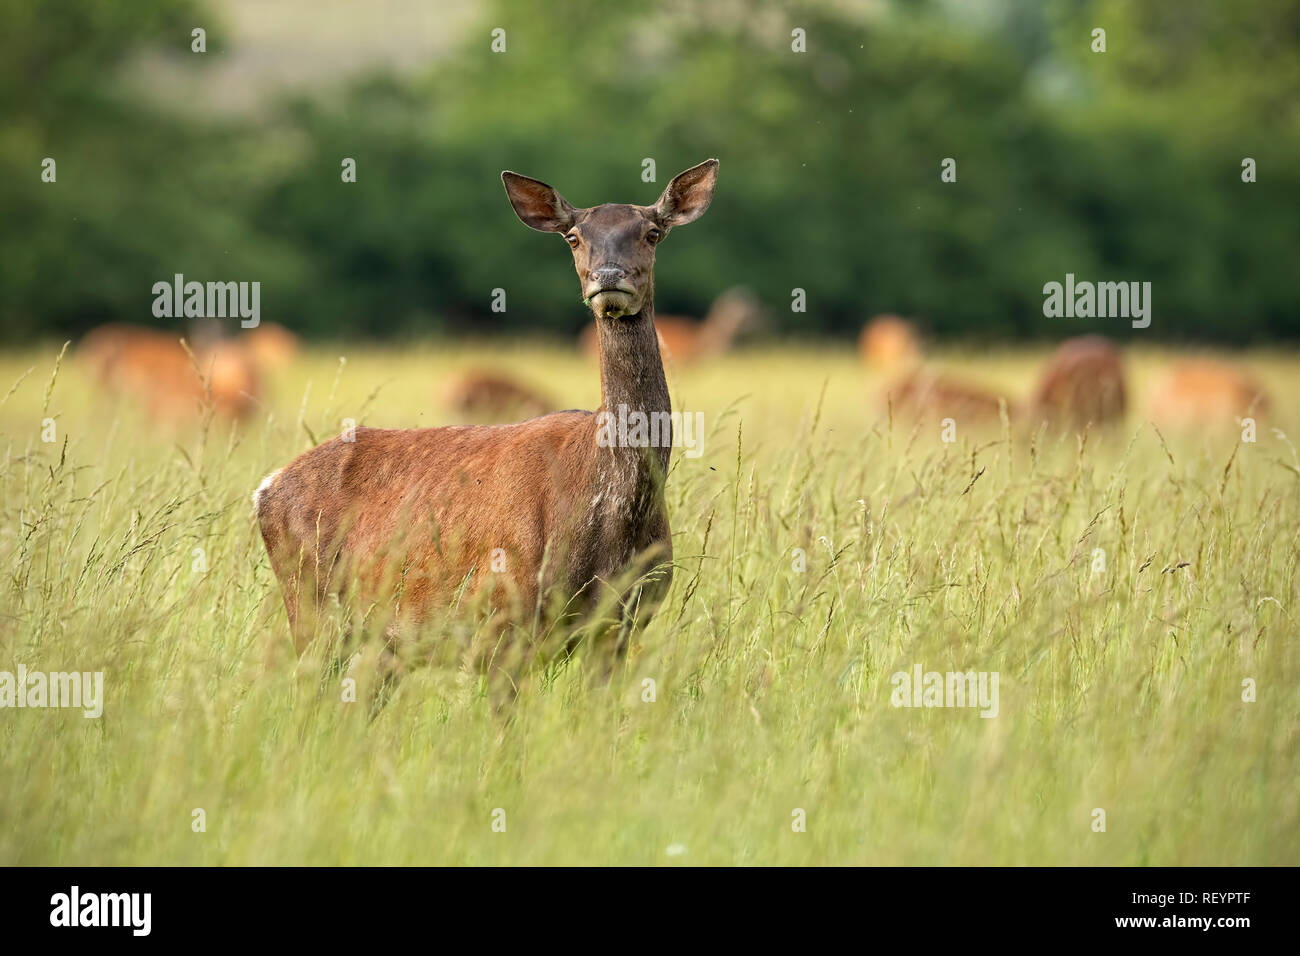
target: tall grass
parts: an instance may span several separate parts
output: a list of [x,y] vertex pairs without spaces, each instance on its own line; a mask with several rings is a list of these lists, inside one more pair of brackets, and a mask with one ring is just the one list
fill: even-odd
[[[212,421],[165,433],[98,393],[73,357],[55,371],[56,346],[0,359],[0,560],[0,669],[104,671],[106,710],[98,721],[69,710],[0,710],[0,864],[166,864],[1295,864],[1300,861],[1300,654],[1297,645],[1300,465],[1293,447],[1300,410],[1295,358],[1254,356],[1277,410],[1251,445],[1233,427],[1162,436],[1134,414],[1119,435],[1053,438],[997,429],[941,443],[938,425],[892,424],[875,399],[878,384],[845,354],[810,349],[748,352],[671,376],[676,407],[706,413],[704,456],[675,455],[669,490],[677,570],[668,600],[608,687],[594,686],[577,664],[529,676],[508,716],[495,712],[474,677],[452,666],[411,671],[378,715],[342,700],[338,677],[292,665],[283,610],[254,522],[248,495],[262,477],[351,418],[381,427],[443,424],[437,384],[450,369],[491,361],[547,387],[562,407],[595,407],[597,372],[565,350],[531,347],[400,351],[319,349],[274,383],[263,415],[234,432]],[[919,664],[926,670],[999,673],[1000,712],[891,707],[891,675]],[[1041,354],[950,356],[951,366],[1025,389]],[[1141,353],[1130,362],[1140,395],[1161,357]],[[43,419],[54,418],[54,442],[42,442]],[[806,812],[806,833],[792,830],[795,809]],[[1258,699],[1242,701],[1248,677]]]

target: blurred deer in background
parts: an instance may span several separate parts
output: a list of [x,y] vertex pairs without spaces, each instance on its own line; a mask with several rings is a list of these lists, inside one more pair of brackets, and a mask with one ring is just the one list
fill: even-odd
[[177,423],[197,416],[204,404],[210,401],[216,416],[229,420],[244,418],[256,408],[261,383],[256,364],[243,346],[234,340],[206,338],[188,353],[177,335],[129,324],[111,324],[98,327],[83,337],[77,353],[90,367],[104,390],[138,402],[154,421]]
[[[571,248],[582,294],[596,316],[602,401],[599,413],[564,410],[517,424],[396,430],[361,428],[310,450],[264,480],[253,496],[262,537],[281,588],[296,646],[301,654],[316,635],[320,609],[329,594],[337,593],[353,607],[383,608],[388,642],[470,598],[487,598],[494,627],[522,638],[502,645],[517,658],[533,656],[558,627],[565,647],[573,639],[566,626],[588,619],[601,607],[617,607],[616,619],[604,621],[616,656],[656,610],[671,580],[672,547],[664,491],[671,450],[670,401],[654,324],[654,250],[673,230],[702,216],[712,198],[719,163],[711,159],[676,176],[652,206],[610,204],[577,209],[546,183],[506,171],[501,177],[518,218],[534,230],[561,235]],[[656,442],[611,439],[608,416],[622,411],[644,415],[668,426]]]
[[923,357],[919,337],[913,324],[895,315],[885,314],[874,317],[864,327],[859,337],[859,354],[865,363],[879,370],[893,372],[911,369],[920,364]]
[[263,319],[256,327],[241,332],[238,339],[247,349],[260,371],[267,373],[275,372],[291,364],[297,357],[301,350],[301,343],[298,336],[283,326]]
[[951,417],[956,423],[985,424],[999,421],[1001,417],[1001,406],[1006,403],[1009,416],[1015,416],[1016,406],[1002,394],[925,369],[919,369],[886,387],[885,402],[891,413],[897,417],[921,421],[940,421]]
[[1031,415],[1058,430],[1080,430],[1089,425],[1107,425],[1122,421],[1127,405],[1127,387],[1120,351],[1112,342],[1099,336],[1083,336],[1070,339],[1061,344],[1044,367],[1030,403]]
[[892,415],[905,419],[941,421],[948,417],[959,423],[984,424],[1000,420],[1002,403],[1007,402],[1009,414],[1014,414],[1015,406],[999,394],[981,386],[963,381],[923,365],[924,358],[919,336],[913,323],[892,314],[881,314],[868,320],[858,338],[859,356],[866,365],[895,376],[883,391],[883,403]]
[[1245,370],[1218,360],[1207,358],[1183,359],[1174,364],[1154,390],[1148,406],[1149,416],[1158,426],[1180,429],[1238,422],[1243,417],[1258,417],[1268,413],[1271,401],[1262,386]]
[[728,352],[739,335],[761,328],[765,322],[764,311],[757,297],[748,288],[736,287],[723,293],[715,300],[702,323],[678,316],[656,317],[656,326],[662,345],[673,359],[681,364],[709,359]]
[[539,392],[503,373],[486,370],[471,370],[454,377],[445,385],[443,397],[446,404],[466,420],[518,417],[534,417],[555,409],[555,403]]

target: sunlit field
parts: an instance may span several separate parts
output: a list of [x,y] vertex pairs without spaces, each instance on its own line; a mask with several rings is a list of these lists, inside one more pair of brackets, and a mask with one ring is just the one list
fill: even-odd
[[[1297,643],[1300,500],[1300,359],[1285,352],[1242,355],[1274,398],[1252,444],[1234,424],[1160,436],[1140,414],[1149,385],[1169,355],[1141,350],[1126,356],[1135,405],[1117,433],[1056,437],[996,425],[941,441],[939,422],[890,421],[875,377],[848,350],[766,346],[668,374],[675,408],[704,413],[703,455],[675,453],[667,490],[677,567],[668,599],[607,686],[593,679],[582,658],[526,676],[513,703],[498,708],[472,671],[446,664],[409,669],[382,708],[342,700],[339,673],[294,663],[283,606],[253,518],[250,494],[263,476],[353,421],[382,427],[452,423],[440,389],[452,371],[483,366],[505,369],[552,395],[558,408],[593,408],[599,401],[598,369],[566,346],[321,347],[269,381],[263,412],[234,430],[217,421],[162,428],[99,392],[75,355],[50,344],[0,358],[0,557],[7,572],[0,599],[0,670],[104,671],[104,716],[63,709],[0,710],[0,864],[1300,864],[1300,648]],[[892,707],[892,674],[924,669],[998,674],[999,709]],[[945,368],[1026,394],[1047,351],[940,355]]]

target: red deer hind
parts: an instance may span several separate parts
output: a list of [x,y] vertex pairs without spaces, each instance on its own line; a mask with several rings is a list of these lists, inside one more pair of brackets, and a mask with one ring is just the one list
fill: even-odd
[[864,327],[859,337],[859,353],[865,363],[883,371],[906,371],[919,365],[922,359],[922,351],[918,334],[912,323],[895,315],[883,314],[873,318]]
[[443,389],[444,402],[466,420],[473,421],[512,416],[533,417],[543,414],[556,407],[550,398],[506,374],[489,370],[472,370],[452,378]]
[[1213,428],[1238,421],[1243,417],[1257,417],[1267,414],[1270,406],[1269,397],[1262,387],[1246,370],[1210,357],[1184,358],[1175,364],[1156,387],[1149,404],[1148,415],[1159,427],[1177,430]]
[[1032,412],[1036,418],[1059,430],[1081,430],[1090,425],[1102,426],[1122,422],[1127,405],[1127,389],[1121,354],[1115,345],[1103,337],[1090,335],[1072,338],[1061,344],[1043,369],[1031,402]]
[[888,386],[885,392],[885,403],[898,417],[919,420],[952,418],[956,422],[964,424],[984,425],[1000,421],[1002,404],[1007,403],[1009,417],[1014,415],[1015,407],[1003,395],[963,381],[925,369],[918,369]]
[[185,349],[178,334],[133,325],[113,323],[89,331],[79,345],[79,355],[89,364],[104,391],[137,400],[154,421],[176,425],[197,418],[204,404],[210,403],[215,416],[228,420],[244,419],[256,411],[260,389],[259,368],[240,340],[215,338],[203,342],[196,339],[192,354]]
[[619,607],[614,653],[624,651],[631,633],[647,621],[668,589],[672,549],[663,489],[671,450],[670,433],[653,448],[608,442],[610,431],[601,412],[640,412],[668,423],[669,396],[654,329],[653,278],[656,245],[675,227],[699,219],[711,202],[719,162],[711,159],[676,176],[653,206],[608,204],[576,209],[548,184],[506,171],[501,177],[518,218],[535,230],[560,234],[571,247],[582,294],[598,320],[602,401],[600,412],[561,411],[517,424],[394,430],[361,428],[318,446],[265,479],[253,496],[262,536],[281,589],[298,653],[314,638],[318,613],[330,593],[346,596],[350,606],[388,607],[384,633],[390,638],[455,606],[465,593],[483,595],[501,623],[519,629],[536,618],[575,624],[612,597]]

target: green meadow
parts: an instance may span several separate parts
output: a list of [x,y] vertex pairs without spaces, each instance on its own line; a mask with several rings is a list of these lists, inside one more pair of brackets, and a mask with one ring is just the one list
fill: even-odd
[[[1244,355],[1274,399],[1253,443],[1234,425],[1161,435],[1142,417],[1142,398],[1170,355],[1142,349],[1128,355],[1135,407],[1115,433],[1057,436],[997,425],[942,441],[938,422],[893,421],[878,397],[882,383],[847,349],[764,346],[669,374],[675,408],[704,414],[703,454],[674,453],[668,488],[676,567],[667,600],[607,685],[592,680],[582,658],[527,673],[512,704],[495,708],[476,673],[447,656],[408,671],[380,710],[344,699],[339,673],[292,658],[284,609],[254,521],[249,495],[264,475],[340,429],[344,418],[372,426],[431,426],[451,422],[440,387],[454,371],[487,364],[544,389],[561,409],[598,404],[598,371],[570,348],[552,344],[313,348],[269,385],[262,412],[233,429],[214,420],[164,430],[100,391],[74,354],[50,345],[7,350],[0,360],[0,670],[103,672],[103,716],[88,720],[79,709],[0,708],[0,864],[235,865],[296,864],[1043,864],[1300,864],[1300,546],[1300,363],[1285,352]],[[997,674],[997,716],[969,707],[893,707],[894,674],[922,671]],[[1046,351],[941,354],[952,372],[1026,394]]]

